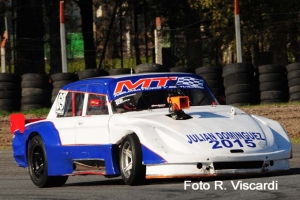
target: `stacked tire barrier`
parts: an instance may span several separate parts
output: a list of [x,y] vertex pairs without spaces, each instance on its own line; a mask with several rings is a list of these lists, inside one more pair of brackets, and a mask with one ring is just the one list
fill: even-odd
[[252,86],[254,70],[254,66],[252,64],[242,63],[233,63],[227,65],[223,67],[223,71],[222,75],[224,79],[224,83],[226,100],[226,104],[231,105],[238,106],[252,104]]
[[78,78],[77,74],[71,73],[58,73],[50,76],[50,77],[52,84],[51,101],[51,103],[53,103],[58,93],[61,88],[62,87],[67,84],[75,81],[79,79]]
[[293,63],[286,66],[288,83],[289,91],[289,100],[293,102],[296,101],[300,101],[300,63]]
[[212,91],[215,96],[224,96],[224,91],[222,73],[222,67],[214,66],[202,66],[204,67],[200,67],[195,70],[196,74],[201,76],[206,82]]
[[176,66],[178,67],[174,67],[170,68],[170,72],[180,72],[193,73],[194,75],[195,71],[195,70],[181,66]]
[[129,74],[134,73],[133,69],[127,68],[119,68],[115,69],[112,69],[108,70],[108,74],[111,76],[112,75]]
[[144,64],[140,64],[135,67],[134,72],[138,74],[139,73],[147,73],[164,72],[168,72],[170,71],[169,68],[166,67],[162,65],[153,63],[142,63]]
[[37,109],[45,107],[49,107],[50,103],[50,94],[49,96],[50,86],[48,77],[44,74],[31,73],[27,73],[22,75],[21,88],[21,110],[24,111],[33,109]]
[[100,69],[95,68],[91,69],[88,69],[81,71],[77,73],[79,80],[80,80],[88,78],[103,76],[105,76],[109,75],[107,71]]
[[277,103],[286,101],[288,99],[286,79],[285,70],[284,66],[275,64],[272,64],[268,65],[264,65],[258,66],[259,78],[260,101],[261,104],[272,103]]
[[18,89],[20,86],[20,81],[19,83],[18,78],[15,74],[5,73],[0,73],[0,110],[4,111],[11,112],[14,110],[18,110],[21,103],[16,101],[20,95],[20,89]]

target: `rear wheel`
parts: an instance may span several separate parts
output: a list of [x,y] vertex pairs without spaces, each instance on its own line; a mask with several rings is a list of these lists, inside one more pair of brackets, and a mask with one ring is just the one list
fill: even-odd
[[68,176],[48,176],[48,165],[47,156],[45,152],[44,142],[40,136],[36,136],[31,139],[29,146],[27,158],[28,158],[28,162],[29,174],[33,183],[37,186],[41,188],[44,187],[51,187],[60,186],[64,185],[68,178]]
[[146,166],[142,164],[142,151],[140,142],[138,137],[134,133],[126,136],[123,141],[121,145],[120,152],[120,169],[122,178],[126,185],[134,185],[143,184],[145,180]]

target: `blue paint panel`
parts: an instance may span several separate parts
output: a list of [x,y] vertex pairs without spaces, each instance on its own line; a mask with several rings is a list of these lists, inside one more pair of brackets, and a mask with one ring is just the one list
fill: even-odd
[[36,132],[41,136],[45,144],[46,153],[48,160],[48,175],[52,176],[55,175],[60,175],[71,174],[73,171],[73,160],[79,159],[100,159],[105,161],[106,173],[108,175],[116,175],[120,174],[119,170],[118,161],[118,147],[114,145],[97,145],[75,146],[62,146],[60,140],[58,132],[54,126],[53,122],[44,121],[43,121],[29,125],[25,128],[24,134],[22,134],[18,131],[15,132],[15,136],[12,143],[14,156],[15,160],[19,166],[23,167],[27,167],[26,150],[26,143],[31,133]]
[[46,150],[48,159],[48,175],[52,176],[56,175],[60,175],[71,174],[73,171],[73,160],[84,160],[88,159],[93,160],[91,159],[105,160],[106,175],[120,175],[118,164],[114,158],[117,158],[116,154],[114,154],[114,149],[113,145],[87,145],[85,146],[46,146]]
[[41,122],[34,123],[27,126],[26,126],[23,134],[18,131],[14,132],[14,137],[12,143],[14,157],[17,164],[22,167],[27,167],[27,160],[26,151],[27,143],[28,139],[33,132],[37,132],[42,138],[46,146],[48,145],[53,146],[57,145],[55,146],[61,145],[60,139],[57,131],[52,122],[45,121],[41,121]]
[[27,139],[32,132],[37,132],[42,138],[46,146],[47,145],[61,145],[59,134],[53,123],[49,121],[40,121],[40,122],[32,124],[31,124],[25,128],[25,135],[28,137],[26,137]]
[[27,167],[26,154],[26,150],[24,145],[25,141],[25,138],[23,133],[22,135],[19,131],[19,130],[14,133],[14,137],[12,141],[13,155],[14,158],[18,166],[23,167]]
[[75,85],[71,87],[67,88],[69,89],[67,90],[78,91],[86,92],[87,86],[86,84],[79,84]]
[[147,165],[148,164],[158,164],[167,163],[167,161],[163,159],[163,158],[152,151],[143,145],[142,146],[142,150],[143,160],[143,164]]

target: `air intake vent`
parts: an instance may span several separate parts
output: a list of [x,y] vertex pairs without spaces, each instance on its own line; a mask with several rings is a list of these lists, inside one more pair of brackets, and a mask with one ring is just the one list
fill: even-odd
[[245,169],[258,168],[262,168],[263,164],[263,161],[248,161],[246,162],[215,162],[213,163],[214,167],[215,170],[230,169]]
[[245,152],[241,149],[233,149],[229,151],[232,153],[241,153]]

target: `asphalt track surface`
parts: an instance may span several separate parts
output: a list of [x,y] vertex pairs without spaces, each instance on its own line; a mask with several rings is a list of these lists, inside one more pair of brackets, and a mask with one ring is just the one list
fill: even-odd
[[[194,190],[190,187],[184,190],[184,182],[189,180],[153,180],[142,186],[129,186],[125,185],[120,178],[109,179],[99,176],[75,176],[69,177],[68,181],[63,187],[53,188],[37,188],[31,181],[26,169],[18,167],[15,163],[12,156],[12,151],[8,150],[4,150],[0,151],[0,199],[10,200],[11,199],[15,200],[22,199],[42,199],[40,200],[57,199],[63,200],[70,199],[74,200],[97,199],[135,200],[146,199],[160,200],[163,199],[170,199],[174,200],[181,199],[187,200],[204,199],[220,199],[224,200],[245,199],[257,200],[262,199],[300,199],[300,145],[293,145],[293,158],[290,162],[291,170],[288,172],[265,176],[213,178],[207,179],[198,179],[190,180],[194,185],[195,189],[201,180],[205,187],[211,186],[206,191],[204,187]],[[252,190],[234,189],[232,184],[237,184],[238,180],[248,184],[255,183],[277,183],[277,188],[264,190]],[[216,182],[222,184],[223,191],[219,187],[215,189]]]

